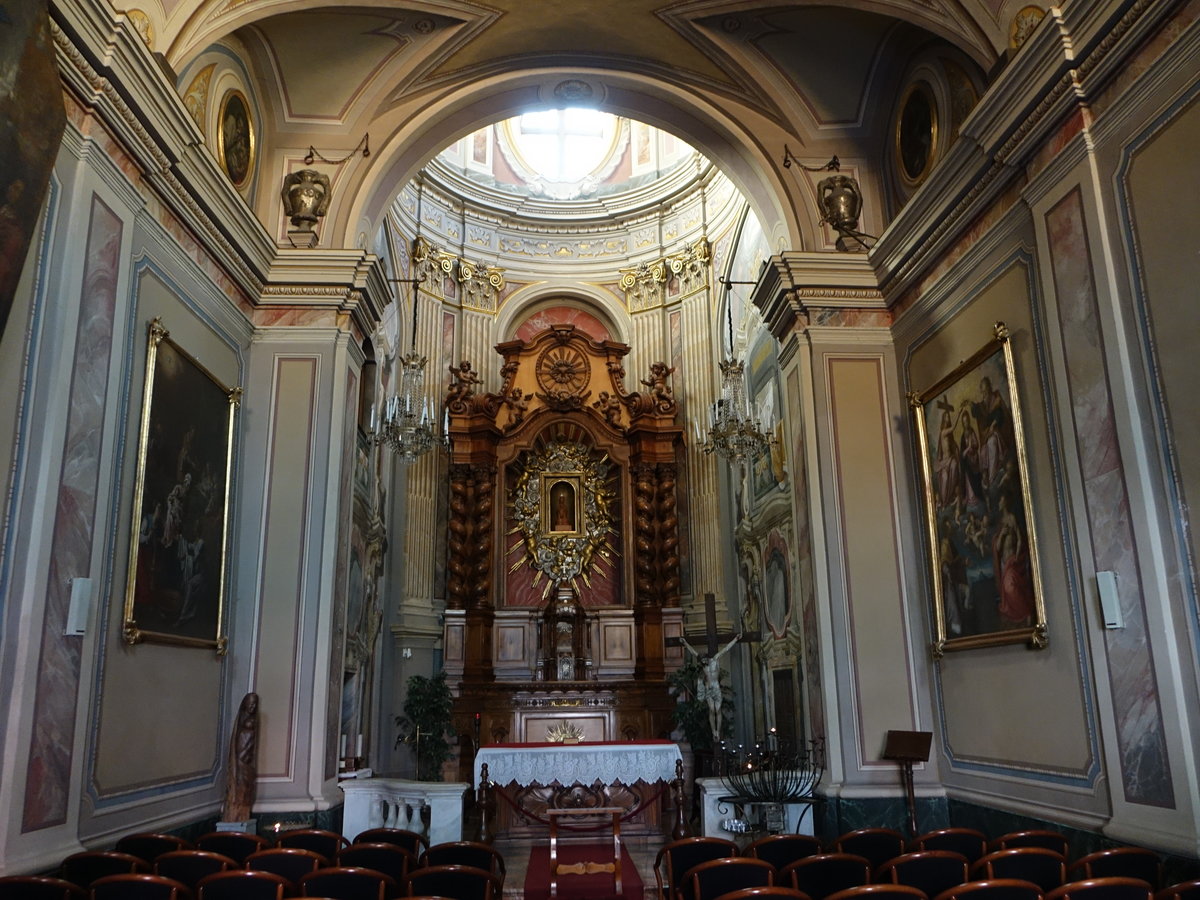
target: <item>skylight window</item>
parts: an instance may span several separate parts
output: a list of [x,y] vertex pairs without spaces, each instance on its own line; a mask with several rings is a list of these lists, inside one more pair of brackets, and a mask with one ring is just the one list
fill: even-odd
[[571,183],[579,181],[597,169],[613,151],[613,139],[618,128],[615,116],[592,109],[568,108],[527,113],[518,118],[513,135],[517,150],[528,167],[548,182]]

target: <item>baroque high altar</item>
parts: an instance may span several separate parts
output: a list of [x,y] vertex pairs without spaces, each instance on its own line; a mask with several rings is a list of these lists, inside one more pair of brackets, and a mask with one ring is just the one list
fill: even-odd
[[[623,362],[628,346],[612,341],[598,342],[572,326],[555,326],[528,342],[516,340],[500,344],[502,384],[498,393],[477,392],[479,381],[468,360],[454,367],[446,403],[451,444],[444,666],[456,694],[455,728],[481,742],[644,740],[669,736],[673,704],[665,679],[682,661],[682,650],[665,644],[682,633],[677,472],[682,440],[668,366],[656,362],[634,391],[626,391]],[[466,753],[459,777],[472,780]]]

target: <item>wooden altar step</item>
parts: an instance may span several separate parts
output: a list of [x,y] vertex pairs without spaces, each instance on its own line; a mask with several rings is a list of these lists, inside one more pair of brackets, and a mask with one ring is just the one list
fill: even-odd
[[[507,871],[503,893],[503,900],[526,900],[524,888],[531,851],[536,846],[541,847],[548,846],[547,838],[533,839],[498,838],[494,845],[503,855]],[[657,900],[657,893],[653,865],[658,852],[666,841],[666,837],[633,837],[626,841],[623,836],[623,845],[634,865],[643,885],[643,900]],[[572,900],[571,892],[560,887],[559,900]]]

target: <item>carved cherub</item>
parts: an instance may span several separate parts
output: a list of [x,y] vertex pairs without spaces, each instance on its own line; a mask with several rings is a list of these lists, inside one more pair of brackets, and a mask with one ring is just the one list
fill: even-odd
[[652,397],[655,404],[673,404],[673,392],[666,380],[675,371],[675,367],[669,367],[663,362],[654,362],[650,368],[650,380],[641,380],[641,384],[651,389]]
[[532,394],[525,394],[520,388],[514,388],[509,394],[504,397],[504,402],[509,406],[511,413],[510,425],[514,426],[522,422],[532,398]]
[[457,366],[449,365],[449,371],[453,379],[448,389],[447,398],[447,403],[463,402],[474,394],[473,386],[481,383],[477,373],[472,370],[470,361],[464,360]]
[[601,412],[608,424],[619,428],[622,405],[619,397],[606,391],[600,391],[597,401],[592,404],[594,408]]

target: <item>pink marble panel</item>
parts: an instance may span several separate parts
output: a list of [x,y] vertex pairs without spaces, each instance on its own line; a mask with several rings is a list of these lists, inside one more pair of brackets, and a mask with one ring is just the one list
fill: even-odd
[[1045,215],[1080,470],[1083,480],[1083,497],[1092,540],[1094,570],[1116,572],[1125,628],[1105,631],[1110,689],[1115,714],[1124,794],[1128,802],[1174,809],[1173,782],[1168,760],[1154,664],[1148,640],[1144,593],[1137,550],[1129,522],[1130,508],[1108,379],[1104,339],[1098,326],[1099,308],[1081,197],[1077,188]]
[[545,330],[556,325],[573,325],[578,329],[598,341],[612,340],[607,327],[595,316],[583,310],[565,306],[555,306],[538,311],[523,322],[518,328],[515,335],[518,339],[528,342]]
[[123,222],[94,194],[85,250],[86,267],[83,276],[61,468],[51,546],[35,698],[34,726],[29,748],[22,832],[30,832],[65,822],[75,740],[75,721],[80,674],[80,639],[62,635],[70,596],[70,579],[90,575],[105,415],[123,227]]

